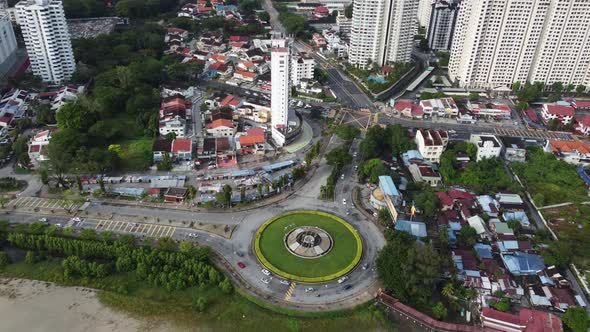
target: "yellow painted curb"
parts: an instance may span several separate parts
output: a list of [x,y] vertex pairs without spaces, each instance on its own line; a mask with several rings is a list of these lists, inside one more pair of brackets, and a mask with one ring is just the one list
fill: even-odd
[[[287,279],[307,283],[315,283],[329,281],[337,278],[348,273],[354,269],[359,262],[362,256],[362,241],[357,231],[348,223],[342,219],[334,215],[320,211],[298,210],[294,210],[273,217],[262,224],[255,234],[254,250],[259,261],[269,270],[277,275]],[[309,214],[323,216],[338,222],[347,228],[352,233],[356,240],[357,246],[357,251],[355,256],[351,263],[343,269],[335,273],[321,277],[305,277],[287,273],[277,268],[266,259],[262,253],[260,247],[260,239],[263,232],[270,224],[279,219],[294,214]]]

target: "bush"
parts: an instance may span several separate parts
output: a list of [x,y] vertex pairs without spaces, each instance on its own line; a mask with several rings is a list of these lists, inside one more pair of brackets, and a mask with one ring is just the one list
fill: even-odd
[[199,297],[193,300],[193,307],[196,311],[200,312],[204,312],[206,310],[207,304],[206,300],[202,297]]
[[6,266],[10,263],[10,260],[8,256],[5,251],[0,251],[0,268],[4,268]]
[[25,263],[28,264],[34,264],[36,261],[35,253],[32,251],[27,251],[25,258]]

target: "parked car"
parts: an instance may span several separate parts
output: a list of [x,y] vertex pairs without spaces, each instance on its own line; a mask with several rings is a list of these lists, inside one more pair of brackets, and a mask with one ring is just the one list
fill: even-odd
[[315,288],[311,287],[309,287],[305,289],[305,292],[314,292],[315,290]]
[[290,282],[287,280],[281,280],[280,283],[284,285],[290,285]]
[[261,281],[266,284],[269,284],[270,282],[271,281],[267,278],[263,278],[265,277],[261,278]]
[[243,269],[247,266],[242,262],[238,262],[237,264],[239,268],[240,267],[242,269]]
[[43,217],[44,218],[39,218],[38,221],[43,223],[47,223],[48,221],[48,219]]
[[271,273],[267,270],[266,269],[262,269],[261,271],[264,275],[269,276],[270,276]]
[[348,276],[344,276],[338,279],[338,283],[341,284],[347,280],[348,280]]
[[345,206],[346,202],[346,200],[347,199],[343,198],[342,202]]
[[343,287],[344,290],[348,290],[352,288],[352,285],[348,284]]

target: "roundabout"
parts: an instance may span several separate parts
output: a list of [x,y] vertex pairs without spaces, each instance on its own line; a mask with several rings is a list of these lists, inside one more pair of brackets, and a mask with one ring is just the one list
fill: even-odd
[[290,280],[306,283],[319,283],[336,279],[351,272],[357,265],[361,259],[363,251],[363,247],[360,235],[350,224],[335,215],[318,211],[299,210],[291,211],[273,217],[261,225],[256,232],[254,240],[254,251],[257,258],[267,269],[277,275]]

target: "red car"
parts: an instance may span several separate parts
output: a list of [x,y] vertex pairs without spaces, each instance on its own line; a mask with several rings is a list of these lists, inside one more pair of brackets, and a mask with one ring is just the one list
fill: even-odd
[[239,268],[244,269],[246,266],[244,263],[240,262],[237,263],[238,267],[241,267]]

